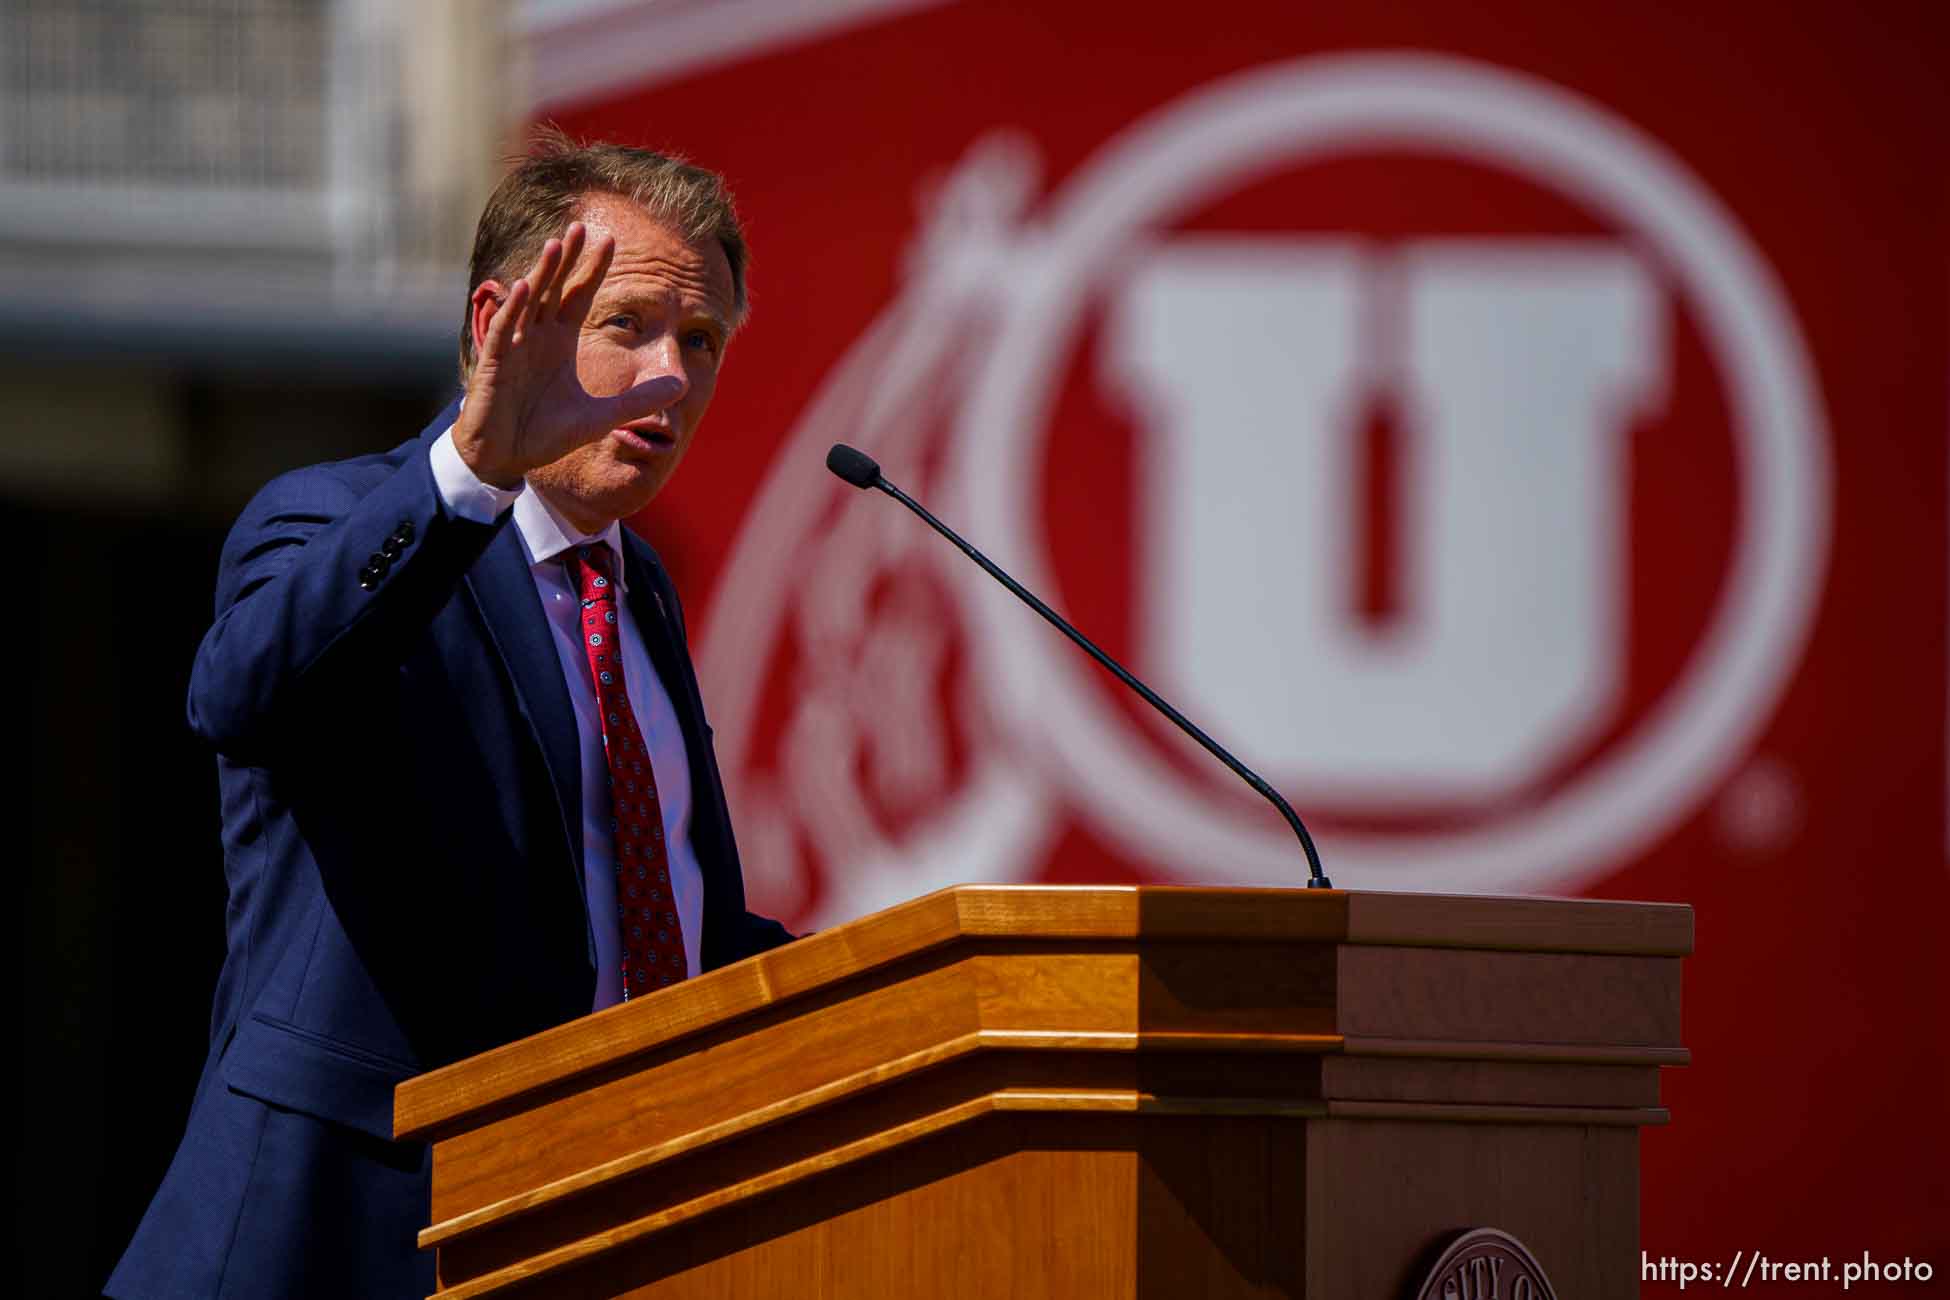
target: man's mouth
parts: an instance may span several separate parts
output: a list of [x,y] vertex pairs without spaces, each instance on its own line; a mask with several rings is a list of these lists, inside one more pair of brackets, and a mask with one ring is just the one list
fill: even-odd
[[674,449],[676,442],[674,431],[662,426],[639,423],[616,427],[612,432],[626,446],[636,451],[648,453],[667,452]]

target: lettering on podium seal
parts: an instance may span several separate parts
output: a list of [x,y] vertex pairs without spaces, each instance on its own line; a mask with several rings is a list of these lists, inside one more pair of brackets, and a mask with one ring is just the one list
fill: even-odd
[[1448,1243],[1424,1275],[1419,1287],[1411,1293],[1414,1300],[1556,1300],[1556,1295],[1540,1263],[1517,1238],[1497,1228],[1481,1227],[1464,1231]]

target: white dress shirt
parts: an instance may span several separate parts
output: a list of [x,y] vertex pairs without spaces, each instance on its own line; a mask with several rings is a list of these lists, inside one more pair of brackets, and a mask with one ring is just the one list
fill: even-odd
[[625,688],[649,751],[661,809],[673,894],[678,910],[689,976],[700,971],[703,888],[701,870],[689,835],[692,795],[687,749],[671,697],[657,673],[631,614],[619,522],[595,536],[580,536],[538,493],[525,487],[504,490],[482,482],[460,457],[449,430],[436,440],[431,453],[433,477],[444,505],[456,516],[488,524],[510,508],[552,637],[574,710],[581,758],[582,838],[585,887],[597,954],[596,1010],[621,1002],[621,942],[616,916],[616,888],[611,796],[597,701],[579,627],[580,601],[563,556],[574,547],[599,542],[612,548],[619,587],[618,615]]

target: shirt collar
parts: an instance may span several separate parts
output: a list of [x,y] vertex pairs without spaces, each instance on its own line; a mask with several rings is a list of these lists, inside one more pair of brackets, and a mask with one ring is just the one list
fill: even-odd
[[613,521],[601,532],[591,535],[580,534],[531,486],[525,486],[513,505],[513,522],[520,536],[532,567],[556,562],[569,550],[582,545],[599,542],[609,545],[614,557],[614,570],[620,587],[627,593],[626,569],[622,547],[620,521]]

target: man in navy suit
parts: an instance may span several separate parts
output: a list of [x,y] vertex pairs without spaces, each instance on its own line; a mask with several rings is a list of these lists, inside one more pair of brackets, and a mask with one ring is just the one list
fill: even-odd
[[[222,555],[215,623],[197,652],[189,698],[190,725],[217,751],[229,893],[226,960],[215,997],[208,1056],[181,1147],[107,1290],[115,1296],[415,1296],[433,1291],[432,1257],[414,1244],[429,1215],[429,1151],[391,1140],[392,1090],[402,1079],[789,940],[781,926],[746,913],[737,854],[676,595],[653,551],[617,524],[652,501],[695,437],[745,305],[746,244],[720,177],[654,153],[550,138],[490,198],[477,234],[462,344],[465,399],[393,451],[293,472],[267,485],[236,523]],[[617,739],[655,770],[648,802],[631,806],[616,762]],[[658,843],[653,862],[631,861],[630,830]],[[644,957],[639,916],[667,945]]]

